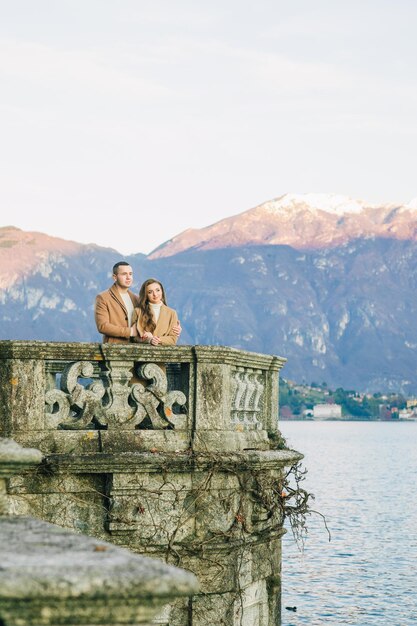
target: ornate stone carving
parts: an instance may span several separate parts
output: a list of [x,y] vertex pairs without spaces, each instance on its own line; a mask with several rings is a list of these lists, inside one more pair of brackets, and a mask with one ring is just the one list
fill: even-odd
[[88,362],[77,362],[64,367],[60,383],[61,390],[54,389],[47,392],[45,396],[46,404],[52,408],[52,412],[46,414],[47,418],[47,425],[51,428],[58,427],[66,429],[80,429],[93,428],[95,423],[103,426],[104,416],[102,401],[106,389],[101,381],[95,381],[85,387],[78,382],[79,378],[89,379],[93,373],[93,365]]
[[176,419],[173,410],[173,405],[176,404],[182,406],[186,405],[186,398],[183,392],[174,390],[168,392],[168,386],[166,374],[158,365],[152,363],[148,363],[139,367],[138,375],[143,379],[153,381],[146,388],[139,384],[133,385],[132,390],[132,395],[141,410],[142,417],[137,420],[138,425],[147,415],[151,420],[152,424],[155,429],[165,428],[169,425],[175,427],[175,423]]
[[263,371],[242,367],[238,367],[231,372],[231,420],[233,425],[240,426],[245,430],[249,430],[262,429],[263,395],[265,387]]
[[[63,370],[59,389],[48,390],[44,398],[51,411],[46,413],[47,426],[51,428],[72,429],[114,428],[135,429],[148,417],[153,429],[174,428],[180,426],[180,421],[173,412],[173,405],[185,406],[187,397],[180,391],[169,391],[165,373],[157,364],[149,363],[139,366],[137,374],[144,381],[129,384],[132,378],[132,361],[107,361],[108,370],[99,375],[102,380],[95,380],[88,384],[81,384],[78,379],[90,379],[95,371],[91,362],[79,362],[68,364]],[[146,385],[146,380],[151,383]]]

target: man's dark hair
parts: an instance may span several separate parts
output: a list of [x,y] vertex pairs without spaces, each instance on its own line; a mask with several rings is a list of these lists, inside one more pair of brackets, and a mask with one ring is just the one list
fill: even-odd
[[112,274],[116,276],[118,272],[118,268],[121,266],[130,266],[130,263],[129,263],[125,261],[121,261],[117,263],[113,266]]

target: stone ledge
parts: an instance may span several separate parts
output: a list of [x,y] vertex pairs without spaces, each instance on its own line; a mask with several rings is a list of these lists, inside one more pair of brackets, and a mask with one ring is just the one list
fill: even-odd
[[168,602],[177,597],[192,595],[198,591],[198,581],[193,574],[158,561],[132,554],[127,550],[99,540],[75,534],[52,524],[25,517],[0,517],[0,533],[2,537],[0,548],[0,619],[1,623],[42,625],[63,624],[145,624]]
[[135,429],[126,431],[88,430],[72,431],[68,430],[30,431],[29,433],[20,431],[14,435],[21,445],[30,446],[35,446],[49,455],[54,454],[71,454],[76,451],[76,455],[106,453],[144,452],[152,450],[163,450],[169,453],[174,453],[187,450],[191,447],[191,431],[171,430],[141,430]]
[[237,465],[248,466],[252,469],[274,469],[283,468],[297,462],[303,458],[302,454],[293,450],[244,450],[240,452],[221,452],[221,454],[211,453],[197,453],[192,455],[184,452],[175,453],[153,452],[132,452],[108,454],[102,453],[81,455],[65,454],[56,454],[48,455],[45,459],[45,468],[55,473],[67,473],[84,474],[88,473],[95,474],[109,473],[156,472],[168,467],[170,471],[187,472],[191,470],[205,470],[221,458],[224,469],[233,468]]
[[261,451],[270,450],[270,443],[267,430],[259,430],[237,431],[238,425],[234,425],[236,430],[221,430],[199,429],[194,431],[194,435],[192,447],[196,454],[201,453],[213,454],[220,453],[230,454],[234,452],[238,453],[254,449]]

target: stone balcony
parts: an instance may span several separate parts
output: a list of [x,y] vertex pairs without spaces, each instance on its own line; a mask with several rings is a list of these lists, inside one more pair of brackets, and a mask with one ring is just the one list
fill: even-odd
[[7,496],[10,513],[29,515],[168,562],[193,572],[199,578],[201,593],[172,605],[169,619],[157,623],[175,626],[215,626],[272,626],[280,623],[280,578],[284,507],[281,495],[283,474],[302,457],[298,452],[279,448],[278,399],[279,373],[286,359],[222,347],[200,346],[166,347],[13,341],[0,341],[0,436],[14,438],[19,444],[41,450],[45,458],[39,466],[8,480]]

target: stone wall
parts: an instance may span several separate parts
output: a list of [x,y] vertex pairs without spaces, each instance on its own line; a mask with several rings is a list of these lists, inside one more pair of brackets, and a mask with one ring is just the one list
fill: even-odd
[[9,480],[8,490],[10,506],[16,514],[31,515],[194,571],[200,582],[200,593],[189,600],[178,600],[158,623],[173,626],[230,626],[268,626],[280,623],[280,575],[283,508],[280,498],[283,470],[302,457],[294,451],[276,449],[278,434],[278,376],[285,359],[219,347],[164,347],[0,341],[0,436],[12,437],[22,445],[39,448],[46,457],[39,467]]
[[198,591],[198,582],[192,574],[152,559],[137,555],[107,543],[90,538],[33,518],[9,515],[7,493],[5,487],[6,479],[25,470],[36,469],[44,456],[39,450],[23,448],[12,440],[0,438],[0,625],[5,626],[91,626],[99,624],[103,626],[140,625],[146,626],[169,618],[169,605],[179,598],[187,597]]

